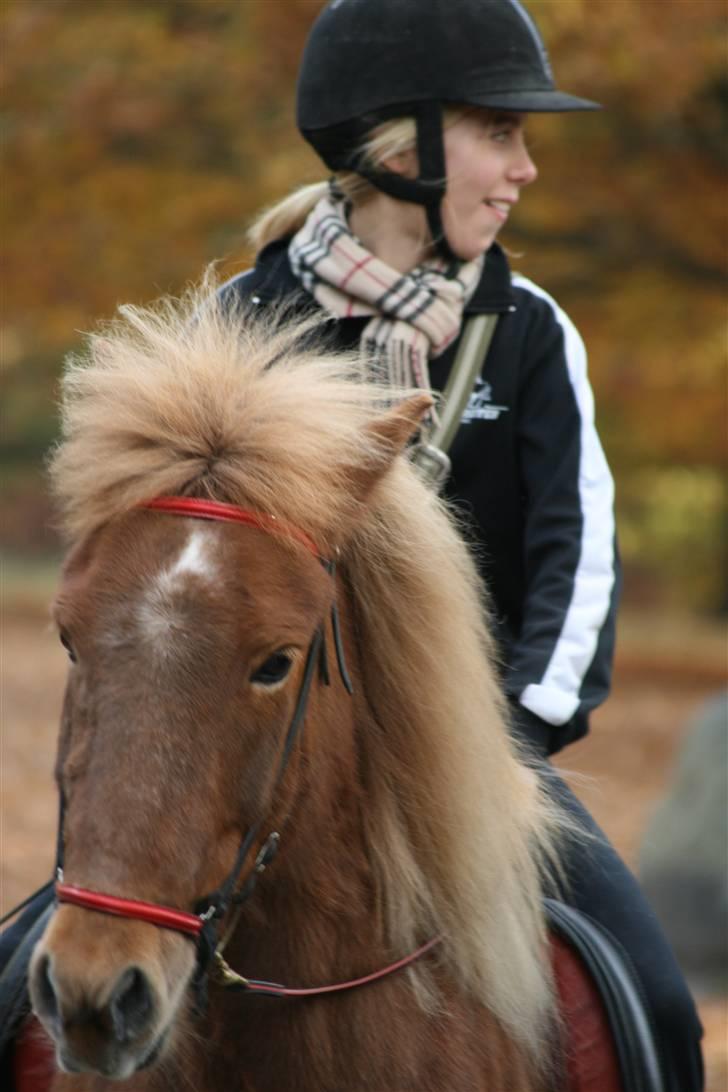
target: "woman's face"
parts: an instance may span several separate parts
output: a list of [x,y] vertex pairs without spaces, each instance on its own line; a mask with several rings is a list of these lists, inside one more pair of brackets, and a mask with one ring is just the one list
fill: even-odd
[[445,127],[444,142],[448,183],[441,214],[446,238],[453,252],[463,260],[472,260],[487,250],[506,221],[520,194],[521,188],[536,179],[537,171],[525,146],[522,115],[511,113],[495,114],[491,111],[475,108]]

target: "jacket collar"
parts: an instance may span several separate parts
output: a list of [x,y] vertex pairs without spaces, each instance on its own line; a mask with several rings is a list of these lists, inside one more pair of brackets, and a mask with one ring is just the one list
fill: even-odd
[[[288,238],[269,243],[258,255],[254,269],[247,276],[247,285],[250,295],[257,296],[262,303],[290,296],[301,290],[300,283],[291,270],[288,258]],[[515,299],[511,283],[510,270],[506,256],[501,247],[495,242],[487,253],[482,276],[474,293],[465,309],[465,314],[500,313],[515,310]]]
[[506,255],[498,243],[493,243],[487,252],[482,276],[474,293],[464,310],[466,314],[491,313],[500,313],[515,310],[515,298],[512,286],[510,269]]

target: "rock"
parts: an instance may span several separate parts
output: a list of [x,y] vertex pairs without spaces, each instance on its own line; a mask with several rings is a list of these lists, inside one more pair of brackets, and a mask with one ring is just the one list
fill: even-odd
[[676,765],[671,788],[657,808],[646,830],[641,847],[639,871],[644,889],[664,928],[682,968],[694,987],[703,992],[728,994],[728,690],[706,703],[694,718]]

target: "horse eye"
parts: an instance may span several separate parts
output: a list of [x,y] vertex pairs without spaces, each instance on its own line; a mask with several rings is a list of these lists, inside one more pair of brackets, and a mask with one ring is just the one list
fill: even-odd
[[271,685],[283,680],[289,672],[292,662],[291,656],[286,652],[278,651],[267,658],[263,664],[251,675],[251,682],[267,685]]
[[72,663],[77,663],[77,657],[66,631],[60,631],[59,636],[60,642],[67,652],[69,658]]

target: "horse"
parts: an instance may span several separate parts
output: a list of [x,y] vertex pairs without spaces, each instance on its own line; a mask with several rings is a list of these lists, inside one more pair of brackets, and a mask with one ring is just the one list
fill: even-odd
[[56,1052],[53,1092],[99,1092],[120,1079],[137,1092],[238,1090],[316,1092],[537,1092],[558,1086],[559,1021],[543,911],[544,875],[553,870],[564,821],[509,734],[482,588],[456,521],[407,461],[407,443],[432,405],[429,394],[393,395],[362,379],[357,357],[326,352],[314,322],[225,311],[207,283],[181,300],[120,309],[119,317],[89,336],[84,352],[71,360],[63,381],[63,432],[50,469],[69,549],[52,613],[70,662],[55,769],[61,802],[56,906],[32,955],[29,977],[33,1007]]

